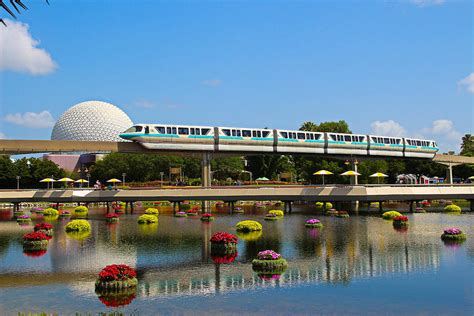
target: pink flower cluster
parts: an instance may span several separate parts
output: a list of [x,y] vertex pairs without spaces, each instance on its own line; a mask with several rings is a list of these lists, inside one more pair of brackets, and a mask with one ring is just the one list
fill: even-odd
[[444,233],[450,235],[457,235],[462,233],[462,232],[459,228],[453,227],[452,228],[448,228],[444,230]]
[[22,215],[18,216],[18,219],[28,219],[31,217],[28,215]]
[[320,220],[316,219],[310,219],[306,220],[306,223],[309,224],[315,224],[320,223]]
[[272,250],[263,250],[265,251],[260,251],[257,255],[258,259],[261,260],[276,260],[280,258],[281,256],[281,255]]

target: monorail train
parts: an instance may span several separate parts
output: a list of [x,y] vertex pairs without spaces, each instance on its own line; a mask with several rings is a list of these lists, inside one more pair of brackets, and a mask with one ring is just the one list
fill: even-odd
[[148,149],[162,150],[248,152],[271,152],[288,154],[292,153],[381,156],[427,158],[433,158],[439,149],[435,141],[409,138],[356,134],[332,133],[271,129],[179,125],[152,124],[136,124],[120,134],[121,138],[136,142]]

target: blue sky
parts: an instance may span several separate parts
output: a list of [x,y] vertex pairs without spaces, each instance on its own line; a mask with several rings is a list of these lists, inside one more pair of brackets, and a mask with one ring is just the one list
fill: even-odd
[[[0,27],[0,138],[49,139],[53,122],[69,107],[85,100],[103,100],[119,106],[136,122],[152,122],[296,129],[305,121],[347,120],[353,132],[426,137],[436,139],[443,150],[458,150],[461,135],[474,132],[473,1],[416,0],[410,1],[238,1],[52,1],[50,7],[41,1],[25,1],[30,8],[19,17],[18,22],[7,20],[8,28]],[[8,18],[2,10],[0,17]]]

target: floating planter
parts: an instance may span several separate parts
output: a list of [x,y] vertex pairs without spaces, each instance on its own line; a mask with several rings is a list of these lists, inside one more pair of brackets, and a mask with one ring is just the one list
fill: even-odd
[[393,226],[396,227],[404,227],[408,226],[408,218],[409,217],[401,215],[403,216],[398,216],[394,218],[393,219]]
[[260,230],[260,231],[242,232],[237,231],[236,235],[241,239],[249,242],[258,240],[262,235],[264,233]]
[[62,218],[66,218],[71,217],[71,212],[66,210],[63,210],[59,212],[59,217]]
[[277,215],[273,214],[267,213],[264,218],[264,220],[271,221],[275,221],[279,219],[279,217]]
[[191,205],[189,204],[181,204],[180,211],[185,212],[190,210],[191,209]]
[[158,217],[154,215],[144,214],[140,216],[139,216],[137,220],[138,224],[151,224],[158,223]]
[[185,213],[189,216],[197,216],[198,214],[198,210],[193,208],[193,209],[190,210]]
[[31,219],[29,215],[24,214],[22,215],[18,215],[16,219],[18,223],[30,223],[31,221]]
[[89,232],[91,231],[91,227],[90,223],[86,220],[83,220],[79,219],[77,220],[73,220],[67,223],[65,227],[65,231],[68,232]]
[[23,237],[23,248],[25,251],[29,251],[46,250],[48,245],[48,236],[41,232],[32,232],[25,234]]
[[272,250],[265,250],[261,251],[257,254],[257,258],[252,261],[252,267],[253,271],[262,274],[281,274],[287,269],[288,265],[286,260],[281,257],[281,255]]
[[[317,202],[315,203],[316,209],[321,210],[324,208],[324,202]],[[330,202],[326,202],[326,209],[331,209],[333,208],[333,204]]]
[[102,292],[114,291],[118,292],[132,288],[136,287],[138,283],[135,270],[127,265],[121,264],[112,264],[114,265],[109,265],[102,269],[102,270],[99,274],[95,284],[96,291]]
[[447,205],[444,209],[444,211],[449,212],[461,212],[461,207],[458,206],[454,204],[449,204],[451,205]]
[[145,214],[153,215],[158,216],[159,214],[159,210],[155,208],[148,208],[145,210]]
[[244,213],[244,212],[243,208],[239,207],[235,207],[237,208],[234,208],[233,213]]
[[337,217],[342,218],[349,218],[350,216],[347,211],[337,211],[338,212],[334,215]]
[[426,213],[426,210],[421,207],[416,207],[415,212],[416,213]]
[[384,219],[391,220],[396,217],[401,216],[402,216],[402,214],[396,211],[390,211],[383,213],[382,218]]
[[111,214],[106,214],[105,218],[107,223],[118,223],[119,221],[119,215],[116,213],[109,213]]
[[136,296],[136,290],[135,288],[127,290],[118,292],[109,292],[105,293],[100,291],[96,291],[97,294],[100,301],[107,307],[121,307],[129,305],[135,298]]
[[332,216],[336,216],[338,212],[336,209],[332,208],[330,209],[327,211],[326,211],[325,215]]
[[77,217],[87,217],[88,213],[88,208],[85,206],[77,206],[74,210],[74,215]]
[[48,223],[39,223],[34,226],[34,231],[37,232],[41,232],[45,234],[47,236],[51,238],[52,237],[54,232],[53,227],[54,226]]
[[227,254],[221,255],[213,255],[211,252],[211,258],[215,264],[229,264],[235,261],[236,257],[238,256],[238,252],[236,250],[235,252]]
[[205,222],[209,222],[214,220],[215,219],[212,215],[211,213],[205,213],[201,216],[200,220]]
[[256,231],[260,231],[262,230],[262,226],[259,222],[251,220],[245,220],[236,224],[236,230],[240,232],[247,232]]
[[282,201],[275,201],[274,206],[280,206],[284,203]]
[[187,217],[187,213],[183,211],[178,211],[180,212],[177,212],[173,215],[176,217]]
[[233,253],[237,251],[238,240],[236,236],[232,234],[225,232],[218,232],[213,235],[210,240],[211,244],[211,255],[221,255]]
[[30,211],[31,213],[42,214],[43,214],[44,209],[40,207],[33,207]]
[[50,207],[51,208],[47,208],[43,210],[43,215],[46,216],[50,216],[55,217],[53,216],[58,216],[59,214],[58,210],[55,209]]
[[14,211],[13,214],[16,218],[17,217],[23,215],[24,215],[24,211]]
[[452,242],[462,242],[466,240],[468,238],[467,237],[459,228],[453,227],[451,228],[445,229],[443,235],[442,233],[441,238],[443,241]]
[[273,214],[279,217],[284,217],[284,212],[281,210],[271,210],[267,213],[272,214]]
[[305,221],[305,226],[309,228],[322,228],[323,226],[323,224],[319,221],[321,220],[315,219],[309,219]]

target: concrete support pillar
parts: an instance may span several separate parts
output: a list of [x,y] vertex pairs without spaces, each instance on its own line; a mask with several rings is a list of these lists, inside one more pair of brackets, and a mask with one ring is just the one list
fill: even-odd
[[177,202],[173,201],[173,214],[176,214],[176,210]]
[[209,152],[205,152],[202,154],[201,167],[202,174],[201,177],[202,187],[207,188],[211,187],[212,184],[211,179],[211,155]]
[[230,203],[230,212],[233,213],[235,209],[235,201],[228,202]]
[[474,200],[470,200],[470,211],[473,212],[474,212]]
[[108,202],[106,202],[106,206],[107,214],[109,214],[110,208],[110,203]]
[[327,208],[327,202],[323,202],[323,211],[326,212]]
[[447,183],[452,184],[453,184],[453,176],[452,169],[453,165],[452,164],[448,164],[447,166],[446,181]]
[[415,210],[415,202],[413,201],[409,201],[409,209],[412,214]]
[[128,206],[129,202],[125,202],[124,213],[127,214],[128,208]]
[[379,201],[379,212],[382,213],[383,213],[383,201]]
[[56,209],[59,210],[60,204],[58,201],[56,204]]
[[292,212],[292,201],[289,201],[288,204],[288,210],[291,215]]
[[133,214],[134,210],[134,203],[132,200],[130,203],[130,213]]

